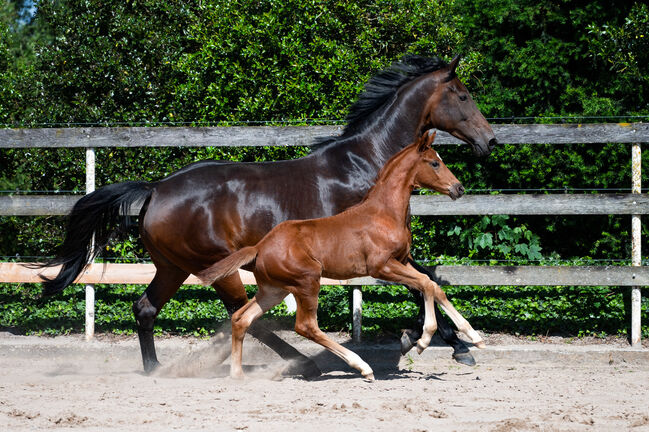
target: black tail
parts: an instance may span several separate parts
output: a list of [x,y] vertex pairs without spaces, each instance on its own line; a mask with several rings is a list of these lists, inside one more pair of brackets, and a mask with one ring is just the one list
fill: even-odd
[[[129,223],[128,210],[133,203],[142,202],[150,196],[153,188],[153,184],[140,181],[131,181],[105,186],[81,198],[74,206],[69,216],[65,239],[56,257],[46,263],[36,265],[40,267],[49,267],[62,264],[61,270],[55,278],[51,279],[43,277],[43,295],[51,295],[61,291],[75,280],[90,261],[101,250],[106,246],[112,237],[124,235]],[[94,247],[92,242],[94,234]]]

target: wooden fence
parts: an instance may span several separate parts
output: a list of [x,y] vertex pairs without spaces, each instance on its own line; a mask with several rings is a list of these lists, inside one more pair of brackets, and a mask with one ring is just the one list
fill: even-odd
[[[411,207],[413,215],[472,215],[495,214],[526,215],[573,215],[628,214],[632,219],[632,266],[436,266],[432,269],[442,285],[548,285],[629,286],[631,290],[631,341],[634,346],[640,344],[640,286],[649,286],[649,268],[641,265],[640,240],[640,215],[649,214],[649,195],[641,193],[640,143],[649,142],[649,124],[641,123],[619,124],[515,125],[494,125],[493,129],[500,144],[572,144],[622,143],[632,145],[632,192],[611,194],[578,194],[466,195],[461,199],[451,202],[443,196],[412,196]],[[86,192],[94,191],[95,156],[94,147],[128,147],[281,146],[310,145],[315,137],[339,134],[343,128],[338,126],[292,127],[219,127],[201,128],[179,127],[157,128],[139,127],[16,129],[0,129],[0,148],[42,148],[73,147],[86,149]],[[9,195],[0,197],[0,216],[66,215],[80,196],[41,196]],[[76,283],[149,283],[155,274],[152,264],[93,264],[82,274]],[[353,334],[355,339],[360,338],[361,285],[381,284],[377,280],[368,277],[348,280],[322,280],[323,284],[355,285]],[[0,282],[39,282],[38,273],[15,263],[0,263]],[[90,339],[94,331],[94,290],[91,284],[86,287],[86,333]],[[462,143],[448,134],[439,131],[435,145],[454,145]],[[254,278],[248,272],[242,272],[244,283],[254,285]],[[131,208],[129,213],[137,215],[139,208]],[[185,283],[198,283],[191,276]]]

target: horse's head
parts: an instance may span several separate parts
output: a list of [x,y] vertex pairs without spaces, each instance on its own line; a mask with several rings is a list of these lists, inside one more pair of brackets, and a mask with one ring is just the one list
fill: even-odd
[[472,146],[475,154],[479,156],[485,156],[489,154],[497,143],[496,139],[491,127],[476,105],[467,89],[457,76],[455,71],[459,63],[460,57],[456,56],[449,65],[435,72],[437,84],[427,103],[421,122],[420,134],[431,128],[441,129],[466,142]]
[[432,189],[449,196],[454,200],[460,197],[464,194],[464,187],[444,163],[439,155],[431,146],[436,136],[436,132],[431,134],[426,133],[418,139],[416,146],[419,158],[416,164],[415,182],[415,186]]

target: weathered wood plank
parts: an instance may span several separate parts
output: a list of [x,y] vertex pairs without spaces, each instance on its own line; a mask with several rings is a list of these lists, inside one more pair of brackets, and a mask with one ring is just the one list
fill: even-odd
[[606,123],[602,124],[557,124],[551,125],[537,124],[515,125],[492,125],[496,137],[500,143],[507,144],[561,144],[582,143],[586,144],[593,143],[620,143],[649,142],[649,123]]
[[[555,194],[551,195],[535,194],[525,195],[466,195],[459,200],[453,201],[442,195],[415,196],[411,197],[411,209],[413,215],[475,215],[498,214],[523,215],[586,215],[609,214],[649,214],[649,194]],[[28,216],[67,215],[80,196],[41,196],[15,195],[13,196],[0,196],[0,216]],[[140,205],[132,207],[129,213],[136,216],[139,212]]]
[[[19,129],[0,129],[0,148],[107,147],[198,147],[277,146],[307,146],[313,144],[315,137],[338,135],[343,131],[343,126],[238,126],[230,127],[100,127]],[[573,124],[551,125],[532,124],[526,125],[492,125],[494,133],[501,144],[533,144],[604,143],[611,142],[618,143],[649,142],[649,123],[608,123],[606,124]],[[462,144],[459,140],[440,130],[435,145]]]
[[0,216],[38,216],[61,215],[67,215],[70,211],[81,195],[61,195],[57,196],[47,195],[0,195]]
[[429,196],[412,196],[411,201],[411,210],[413,215],[486,215],[497,214],[520,215],[587,215],[610,214],[649,214],[649,194],[606,194],[532,194],[466,195],[455,201],[451,201],[448,197],[439,195]]
[[[155,275],[155,266],[151,264],[98,263],[88,266],[74,283],[81,284],[95,284],[99,283],[112,284],[149,284]],[[26,263],[15,263],[1,262],[0,267],[0,282],[23,283],[42,283],[41,275],[50,278],[54,277],[60,271],[60,266],[45,268],[30,268],[25,266]],[[256,285],[253,273],[240,269],[241,278],[244,284]],[[328,285],[346,285],[347,281],[322,278],[322,283]],[[200,285],[201,281],[192,274],[185,280],[184,284]]]
[[645,286],[649,285],[649,267],[611,266],[438,266],[429,268],[438,279],[441,285],[489,285],[493,286],[502,285],[524,286],[528,285],[551,286],[565,285],[572,286],[631,286],[636,285]]
[[292,126],[282,127],[248,126],[245,127],[113,127],[101,128],[95,127],[73,128],[9,129],[0,129],[0,147],[11,148],[81,147],[208,147],[267,146],[304,146],[311,145],[316,137],[341,134],[342,126]]
[[[611,266],[435,266],[430,268],[440,285],[472,285],[495,286],[501,285],[524,286],[528,285],[551,286],[565,285],[572,286],[649,286],[649,267]],[[156,273],[153,264],[111,264],[93,264],[86,269],[75,283],[89,284],[104,283],[114,284],[119,283],[148,284]],[[39,273],[52,278],[59,271],[58,267],[43,269],[31,269],[23,266],[24,263],[0,263],[0,282],[25,283],[41,283]],[[324,285],[375,285],[385,283],[369,277],[346,280],[335,280],[323,278],[320,282]],[[241,270],[240,273],[244,284],[255,285],[253,273]],[[197,277],[190,276],[184,284],[201,284]]]

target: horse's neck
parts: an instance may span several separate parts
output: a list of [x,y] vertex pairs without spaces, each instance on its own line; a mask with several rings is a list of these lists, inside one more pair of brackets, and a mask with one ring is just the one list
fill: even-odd
[[408,152],[394,160],[382,170],[376,183],[369,192],[363,204],[378,207],[382,213],[391,215],[397,222],[405,224],[407,219],[409,202],[411,194],[414,188],[415,178],[415,164],[418,157],[411,152]]
[[409,144],[418,136],[421,126],[423,110],[426,106],[429,98],[437,84],[432,77],[423,77],[408,84],[399,90],[392,101],[387,103],[379,110],[360,128],[348,136],[342,136],[335,144],[323,150],[336,155],[335,159],[352,165],[344,168],[360,171],[359,174],[368,178],[371,183],[380,170],[390,158]]

